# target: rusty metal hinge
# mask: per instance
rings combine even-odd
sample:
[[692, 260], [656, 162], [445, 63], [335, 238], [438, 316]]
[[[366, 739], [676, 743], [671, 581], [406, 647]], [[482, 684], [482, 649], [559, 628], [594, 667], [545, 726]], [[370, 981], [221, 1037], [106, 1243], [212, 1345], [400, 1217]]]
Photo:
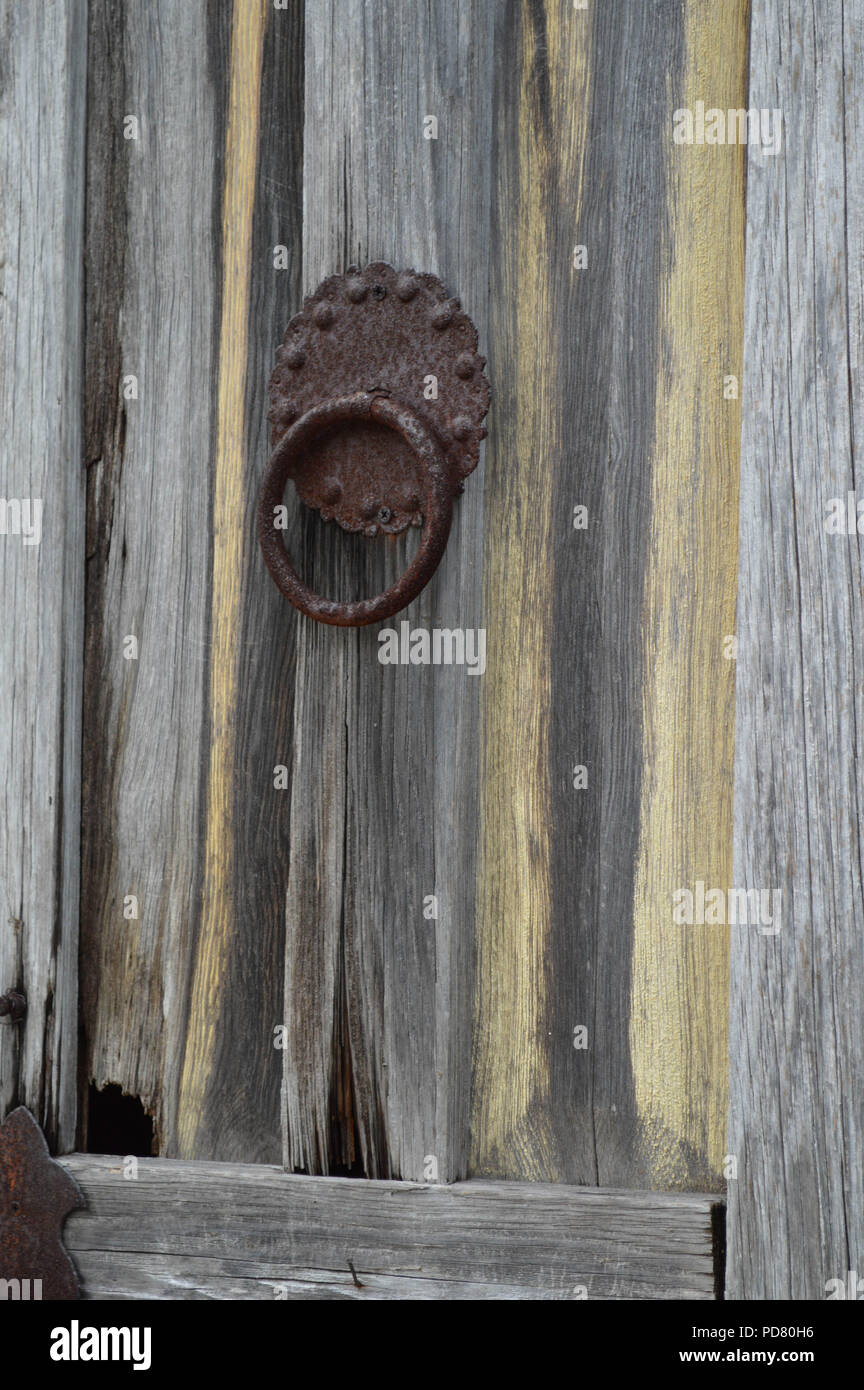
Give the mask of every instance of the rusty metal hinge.
[[76, 1271], [62, 1243], [62, 1224], [70, 1211], [86, 1204], [77, 1182], [51, 1157], [44, 1137], [31, 1112], [22, 1106], [11, 1112], [0, 1127], [0, 1296], [20, 1300], [76, 1300], [81, 1297]]

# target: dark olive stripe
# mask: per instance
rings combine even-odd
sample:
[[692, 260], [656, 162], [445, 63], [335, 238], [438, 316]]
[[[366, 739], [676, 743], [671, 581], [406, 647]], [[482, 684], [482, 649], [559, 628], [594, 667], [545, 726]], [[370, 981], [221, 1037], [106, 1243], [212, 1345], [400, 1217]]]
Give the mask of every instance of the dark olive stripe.
[[[642, 1156], [629, 1052], [630, 962], [633, 925], [633, 885], [639, 838], [641, 787], [646, 750], [642, 738], [644, 581], [650, 525], [651, 474], [655, 463], [655, 395], [661, 346], [658, 309], [671, 239], [665, 168], [669, 150], [669, 104], [685, 58], [681, 6], [668, 2], [657, 6], [595, 7], [582, 204], [575, 232], [568, 216], [566, 184], [562, 187], [555, 238], [566, 281], [556, 299], [557, 361], [561, 440], [554, 486], [555, 606], [550, 640], [553, 696], [549, 744], [553, 869], [552, 950], [548, 954], [550, 1068], [554, 1077], [552, 1109], [562, 1181], [650, 1187]], [[569, 273], [565, 265], [570, 241], [587, 247], [587, 268]], [[573, 510], [577, 503], [588, 507], [588, 530], [574, 530]], [[576, 763], [587, 767], [587, 788], [574, 789], [572, 771]], [[587, 1024], [588, 1048], [573, 1048], [573, 1028]]]

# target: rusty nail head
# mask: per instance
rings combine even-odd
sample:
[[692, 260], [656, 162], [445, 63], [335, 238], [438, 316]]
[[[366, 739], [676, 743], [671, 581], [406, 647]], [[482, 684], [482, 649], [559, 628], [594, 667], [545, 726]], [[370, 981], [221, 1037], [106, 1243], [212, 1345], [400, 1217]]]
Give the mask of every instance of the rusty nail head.
[[26, 1011], [26, 997], [18, 991], [12, 990], [0, 996], [0, 1017], [9, 1016], [12, 1022], [17, 1022], [24, 1018]]

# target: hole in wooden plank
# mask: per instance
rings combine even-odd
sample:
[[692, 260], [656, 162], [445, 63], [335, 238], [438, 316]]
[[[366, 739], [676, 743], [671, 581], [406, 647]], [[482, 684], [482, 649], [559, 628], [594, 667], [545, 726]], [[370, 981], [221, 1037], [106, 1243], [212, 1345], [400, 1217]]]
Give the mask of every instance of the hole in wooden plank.
[[100, 1089], [91, 1082], [88, 1098], [87, 1152], [149, 1157], [153, 1155], [153, 1119], [147, 1114], [139, 1097], [123, 1093], [119, 1085], [111, 1083]]
[[331, 1081], [330, 1114], [330, 1140], [332, 1157], [327, 1169], [330, 1176], [364, 1179], [369, 1177], [361, 1157], [361, 1140], [358, 1127], [349, 1023], [343, 976], [339, 985], [341, 1023], [337, 1033]]

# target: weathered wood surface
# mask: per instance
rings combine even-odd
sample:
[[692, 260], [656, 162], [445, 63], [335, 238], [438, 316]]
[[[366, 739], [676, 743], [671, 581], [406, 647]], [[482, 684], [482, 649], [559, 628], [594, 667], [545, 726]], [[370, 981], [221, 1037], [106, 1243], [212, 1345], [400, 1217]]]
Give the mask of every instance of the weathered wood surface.
[[[279, 1154], [279, 1064], [271, 1033], [281, 1014], [284, 868], [287, 804], [273, 788], [273, 762], [288, 762], [292, 651], [290, 630], [272, 640], [280, 603], [256, 569], [253, 514], [256, 476], [266, 447], [264, 390], [272, 349], [298, 289], [298, 165], [302, 16], [247, 2], [216, 11], [205, 3], [120, 7], [95, 0], [90, 6], [88, 97], [86, 456], [89, 476], [88, 526], [82, 991], [86, 1078], [120, 1084], [154, 1116], [159, 1151], [274, 1160]], [[292, 246], [293, 270], [273, 271], [275, 241]], [[125, 636], [138, 638], [138, 660], [124, 660]], [[135, 374], [139, 398], [124, 399], [123, 380]], [[139, 122], [138, 140], [123, 138], [127, 114]], [[124, 919], [124, 901], [137, 897], [139, 918]], [[261, 102], [266, 102], [265, 136], [259, 140]]]
[[[723, 932], [672, 926], [672, 893], [700, 879], [725, 885], [731, 868], [731, 793], [734, 668], [723, 656], [723, 635], [734, 630], [738, 402], [723, 400], [723, 374], [738, 373], [743, 282], [743, 153], [738, 147], [685, 148], [672, 141], [673, 111], [700, 99], [736, 107], [744, 101], [747, 5], [696, 3], [592, 5], [584, 12], [560, 3], [499, 7], [497, 35], [490, 346], [494, 396], [487, 456], [484, 613], [489, 629], [481, 766], [482, 849], [478, 896], [477, 1054], [471, 1172], [625, 1186], [719, 1187], [726, 1123], [726, 942]], [[587, 530], [574, 530], [575, 506], [588, 507]], [[574, 789], [574, 766], [587, 768], [587, 788]], [[574, 1028], [587, 1028], [587, 1049], [574, 1049]], [[588, 263], [573, 267], [578, 246]]]
[[[368, 1176], [453, 1180], [466, 1172], [470, 1087], [480, 679], [457, 667], [381, 666], [377, 628], [338, 632], [301, 619], [286, 606], [274, 633], [298, 631], [285, 998], [286, 1165], [318, 1172], [356, 1160]], [[490, 186], [492, 8], [478, 0], [454, 8], [442, 0], [427, 5], [316, 0], [306, 10], [303, 272], [307, 291], [335, 270], [379, 260], [436, 273], [463, 303], [485, 342]], [[458, 504], [444, 563], [421, 597], [395, 621], [450, 628], [481, 627], [482, 461]], [[350, 598], [382, 591], [405, 566], [407, 541], [351, 542], [313, 516], [305, 524], [304, 561], [320, 592]], [[427, 115], [438, 120], [438, 139], [423, 139]], [[437, 919], [424, 917], [424, 898], [437, 897]]]
[[[81, 6], [73, 0], [23, 6], [4, 0], [0, 8], [0, 413], [3, 424], [0, 484], [5, 520], [0, 549], [3, 620], [0, 635], [0, 780], [4, 797], [0, 825], [0, 992], [17, 986], [29, 1000], [26, 1026], [0, 1023], [0, 1115], [19, 1102], [29, 1105], [53, 1144], [69, 1149], [75, 1142], [76, 1089], [81, 677], [84, 598], [84, 479], [81, 464], [80, 411], [84, 129], [81, 95], [85, 84], [86, 34]], [[10, 501], [41, 502], [41, 541], [26, 545], [9, 510]]]
[[[281, 1054], [274, 1049], [274, 1029], [281, 1023], [290, 793], [274, 775], [277, 766], [290, 770], [295, 633], [284, 621], [284, 602], [265, 573], [256, 541], [255, 513], [261, 473], [269, 451], [266, 390], [277, 344], [299, 299], [302, 207], [303, 5], [280, 10], [248, 3], [234, 4], [230, 48], [230, 94], [221, 218], [223, 258], [219, 417], [227, 429], [214, 482], [214, 557], [210, 599], [209, 756], [203, 896], [180, 1098], [180, 1154], [275, 1162], [281, 1155]], [[276, 245], [288, 252], [284, 268], [273, 265]]]
[[[83, 1189], [88, 1207], [68, 1218], [63, 1239], [81, 1273], [88, 1297], [225, 1298], [377, 1298], [713, 1299], [712, 1197], [698, 1194], [656, 1194], [569, 1188], [563, 1185], [475, 1182], [433, 1186], [383, 1181], [297, 1177], [268, 1166], [139, 1159], [136, 1176], [125, 1176], [121, 1161], [107, 1156], [73, 1155], [62, 1161]], [[364, 1287], [356, 1288], [348, 1262]]]
[[[575, 10], [561, 0], [506, 6], [310, 1], [287, 10], [248, 0], [222, 11], [165, 0], [146, 15], [93, 1], [90, 40], [86, 457], [90, 466], [83, 958], [85, 1075], [140, 1096], [155, 1120], [161, 1154], [285, 1162], [289, 1168], [448, 1180], [467, 1174], [625, 1186], [717, 1187], [725, 1146], [727, 945], [723, 933], [670, 925], [675, 888], [730, 880], [732, 673], [722, 639], [733, 630], [737, 403], [723, 400], [723, 375], [737, 372], [743, 259], [743, 152], [737, 147], [683, 149], [672, 142], [673, 110], [698, 99], [744, 103], [745, 0], [718, 16], [709, 0]], [[467, 485], [440, 573], [404, 617], [413, 625], [488, 629], [488, 669], [379, 666], [377, 630], [337, 631], [304, 621], [275, 592], [254, 546], [254, 497], [267, 455], [265, 386], [276, 343], [290, 315], [325, 274], [378, 258], [439, 273], [477, 322], [494, 389], [488, 457]], [[382, 588], [405, 563], [405, 543], [367, 543], [297, 514], [289, 540], [303, 572], [324, 591], [350, 598]], [[118, 114], [138, 113], [142, 138], [123, 142]], [[117, 382], [137, 372], [140, 399], [124, 402]], [[138, 662], [122, 660], [125, 634], [139, 636]], [[126, 895], [139, 896], [140, 920], [122, 918]], [[589, 508], [588, 531], [572, 528], [577, 504]], [[588, 788], [573, 789], [574, 764], [587, 767]], [[274, 767], [289, 768], [290, 786], [274, 788]], [[274, 268], [274, 246], [287, 247], [288, 269]], [[438, 139], [423, 139], [426, 117], [438, 118]]]
[[732, 937], [730, 1150], [738, 1160], [737, 1179], [729, 1182], [729, 1298], [821, 1299], [829, 1282], [864, 1268], [864, 1011], [864, 886], [862, 882], [861, 769], [864, 756], [864, 701], [862, 553], [859, 536], [827, 532], [831, 503], [860, 487], [861, 342], [864, 325], [864, 94], [861, 77], [864, 13], [858, 5], [829, 0], [790, 6], [775, 0], [755, 0], [752, 17], [750, 103], [783, 111], [782, 154], [764, 161], [751, 152], [748, 174], [746, 335], [742, 446], [735, 809], [735, 883], [748, 889], [781, 891], [781, 930], [773, 935], [742, 928]]

